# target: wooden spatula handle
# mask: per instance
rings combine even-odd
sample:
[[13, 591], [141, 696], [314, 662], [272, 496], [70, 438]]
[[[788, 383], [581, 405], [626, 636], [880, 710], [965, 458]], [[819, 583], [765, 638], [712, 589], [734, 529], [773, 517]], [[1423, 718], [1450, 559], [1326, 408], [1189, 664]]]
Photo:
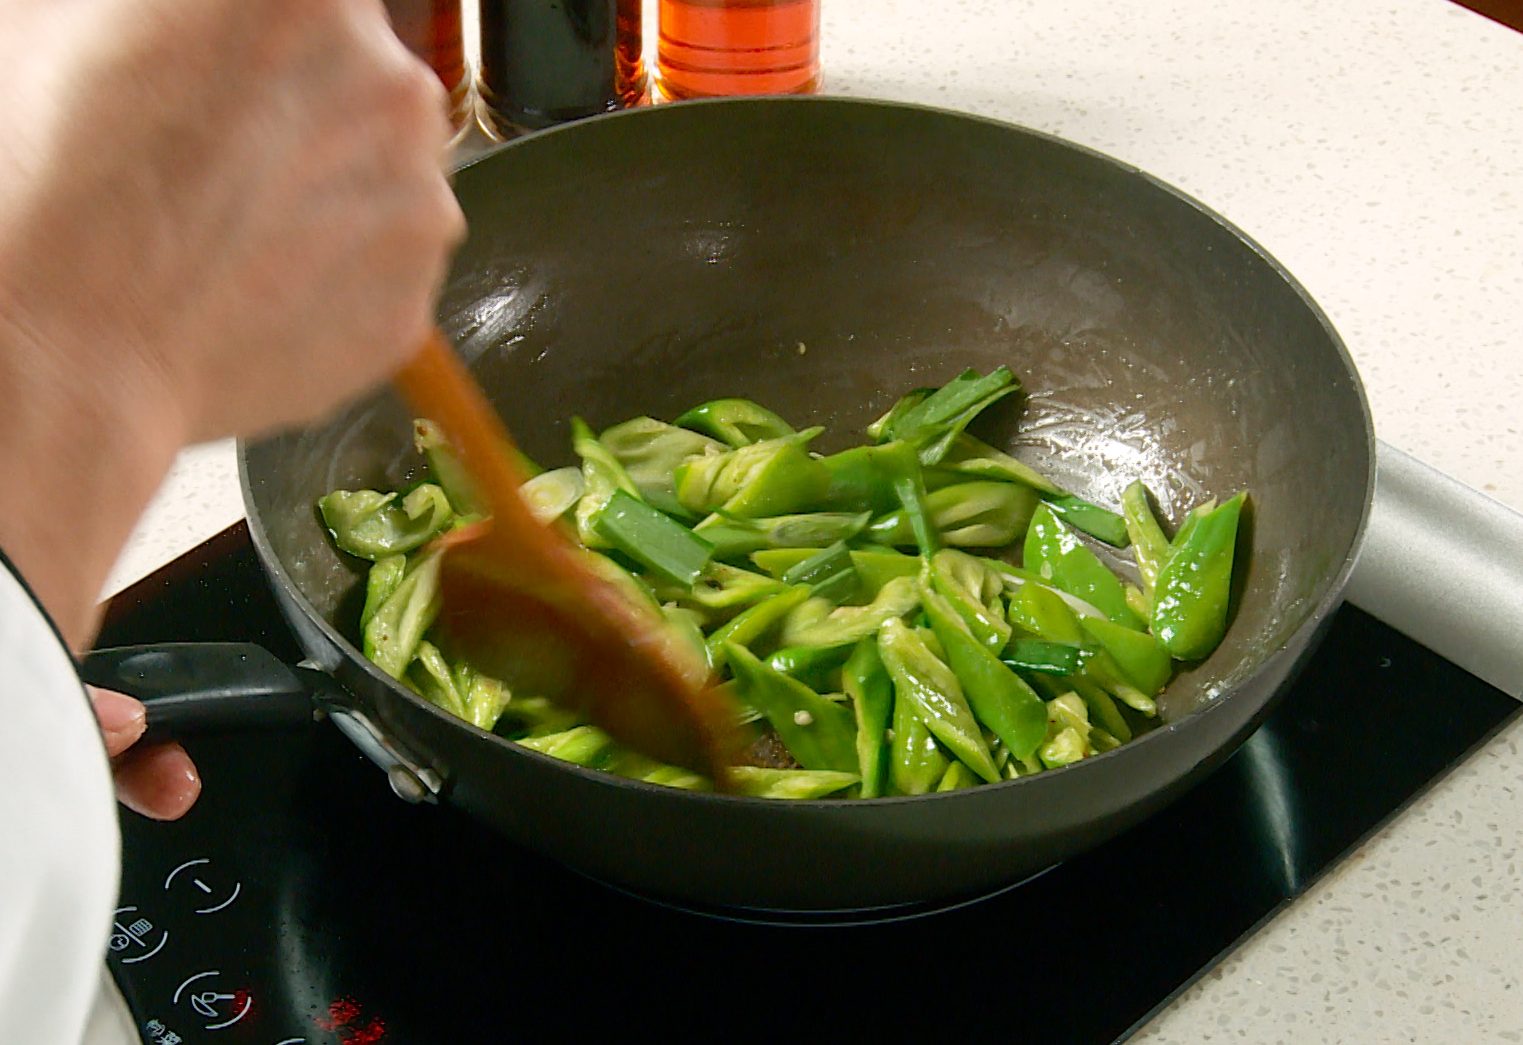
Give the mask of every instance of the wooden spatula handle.
[[468, 474], [477, 480], [483, 500], [499, 534], [506, 538], [526, 527], [542, 529], [515, 491], [528, 478], [514, 461], [512, 440], [500, 418], [441, 333], [435, 329], [417, 356], [397, 373], [394, 382], [417, 415], [439, 423]]

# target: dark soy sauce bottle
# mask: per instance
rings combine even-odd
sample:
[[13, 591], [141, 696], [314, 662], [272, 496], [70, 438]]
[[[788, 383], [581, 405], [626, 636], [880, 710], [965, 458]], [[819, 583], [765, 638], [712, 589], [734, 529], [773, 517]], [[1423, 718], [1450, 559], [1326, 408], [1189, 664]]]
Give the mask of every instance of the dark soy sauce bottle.
[[641, 0], [480, 0], [481, 47], [478, 92], [491, 127], [504, 137], [636, 104], [644, 98], [647, 79], [641, 50]]

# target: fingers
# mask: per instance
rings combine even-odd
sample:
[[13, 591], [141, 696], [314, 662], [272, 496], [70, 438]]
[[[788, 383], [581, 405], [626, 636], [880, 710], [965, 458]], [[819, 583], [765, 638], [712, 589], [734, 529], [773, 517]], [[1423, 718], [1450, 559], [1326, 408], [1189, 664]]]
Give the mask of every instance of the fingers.
[[91, 686], [87, 688], [98, 720], [109, 757], [114, 759], [133, 745], [143, 734], [145, 727], [145, 709], [141, 702], [127, 695]]
[[130, 809], [142, 815], [159, 820], [173, 820], [183, 816], [195, 802], [201, 792], [201, 780], [194, 764], [182, 746], [178, 742], [131, 749], [115, 761], [114, 772], [119, 800]]
[[88, 690], [113, 767], [118, 799], [129, 808], [147, 817], [162, 820], [178, 819], [193, 805], [200, 793], [201, 783], [196, 767], [182, 746], [176, 743], [135, 747], [145, 731], [145, 707], [140, 701], [121, 693], [90, 686]]

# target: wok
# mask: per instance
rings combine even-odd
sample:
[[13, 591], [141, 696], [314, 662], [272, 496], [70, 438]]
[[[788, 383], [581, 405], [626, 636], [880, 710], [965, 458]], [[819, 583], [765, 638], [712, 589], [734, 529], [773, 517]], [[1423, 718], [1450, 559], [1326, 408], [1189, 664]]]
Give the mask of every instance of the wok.
[[1373, 477], [1372, 423], [1353, 364], [1325, 316], [1282, 267], [1225, 220], [1147, 174], [1089, 150], [1011, 125], [919, 107], [841, 99], [769, 98], [672, 105], [604, 116], [519, 140], [459, 170], [454, 184], [471, 228], [443, 294], [439, 320], [530, 455], [549, 466], [571, 463], [567, 419], [577, 413], [599, 428], [641, 413], [665, 418], [706, 399], [742, 394], [775, 409], [792, 423], [855, 433], [908, 389], [939, 383], [967, 367], [1010, 366], [1029, 392], [1019, 424], [983, 434], [1092, 500], [1114, 505], [1124, 484], [1143, 477], [1172, 521], [1203, 500], [1250, 488], [1254, 508], [1241, 536], [1242, 574], [1228, 637], [1214, 654], [1179, 677], [1160, 701], [1166, 725], [1112, 752], [1036, 776], [944, 794], [865, 801], [786, 802], [687, 792], [633, 782], [544, 757], [454, 718], [394, 682], [360, 656], [355, 627], [366, 565], [333, 550], [313, 506], [330, 489], [396, 486], [419, 473], [406, 410], [385, 390], [322, 424], [240, 447], [240, 467], [253, 539], [283, 610], [311, 659], [347, 691], [333, 699], [359, 713], [459, 806], [515, 840], [619, 887], [682, 901], [777, 909], [853, 909], [954, 897], [1013, 881], [1096, 844], [1153, 812], [1218, 765], [1252, 730], [1315, 641], [1349, 574], [1369, 509]]

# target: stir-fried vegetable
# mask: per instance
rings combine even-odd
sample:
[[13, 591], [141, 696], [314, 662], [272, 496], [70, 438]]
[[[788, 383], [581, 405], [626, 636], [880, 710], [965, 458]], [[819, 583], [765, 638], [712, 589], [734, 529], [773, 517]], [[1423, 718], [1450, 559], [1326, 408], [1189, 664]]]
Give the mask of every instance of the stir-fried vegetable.
[[[1214, 651], [1228, 624], [1243, 493], [1194, 508], [1170, 540], [1141, 482], [1128, 486], [1115, 510], [1077, 496], [966, 430], [982, 412], [1021, 390], [1002, 366], [988, 375], [967, 371], [940, 388], [911, 391], [866, 431], [872, 442], [823, 457], [808, 448], [823, 429], [795, 427], [747, 399], [714, 399], [667, 422], [640, 416], [600, 432], [573, 418], [571, 446], [581, 465], [544, 472], [528, 463], [523, 496], [541, 522], [562, 527], [628, 597], [659, 608], [673, 638], [738, 699], [759, 764], [733, 768], [726, 789], [747, 796], [795, 800], [925, 794], [990, 784], [1066, 766], [1122, 745], [1156, 724], [1157, 700], [1180, 661], [1195, 662]], [[438, 630], [438, 561], [431, 538], [476, 516], [471, 486], [435, 425], [419, 419], [414, 436], [429, 476], [405, 491], [336, 490], [317, 505], [338, 549], [370, 562], [359, 628], [367, 658], [445, 712], [565, 762], [661, 786], [711, 790], [714, 782], [619, 747], [607, 734], [535, 693], [514, 693], [452, 652], [449, 635]], [[1133, 564], [1124, 576], [1105, 564], [1127, 548]]]

